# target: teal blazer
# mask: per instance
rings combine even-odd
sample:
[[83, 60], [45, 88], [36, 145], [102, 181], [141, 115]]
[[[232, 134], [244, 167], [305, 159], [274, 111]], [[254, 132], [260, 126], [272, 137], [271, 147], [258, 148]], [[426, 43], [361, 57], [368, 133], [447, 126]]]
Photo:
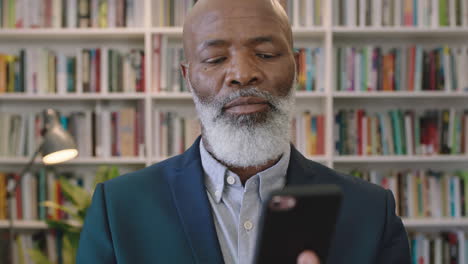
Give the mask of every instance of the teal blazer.
[[[173, 263], [224, 263], [217, 237], [212, 215], [203, 180], [203, 173], [199, 151], [199, 138], [185, 153], [135, 172], [127, 174], [101, 184], [97, 185], [81, 234], [77, 257], [77, 264], [105, 264], [116, 263], [123, 264], [160, 263], [164, 264]], [[287, 173], [287, 185], [320, 184], [335, 184], [341, 187], [343, 192], [343, 201], [336, 228], [335, 236], [329, 252], [329, 264], [405, 264], [410, 263], [410, 252], [407, 234], [400, 218], [395, 215], [395, 203], [392, 193], [378, 186], [353, 177], [341, 174], [320, 164], [306, 159], [293, 146]]]

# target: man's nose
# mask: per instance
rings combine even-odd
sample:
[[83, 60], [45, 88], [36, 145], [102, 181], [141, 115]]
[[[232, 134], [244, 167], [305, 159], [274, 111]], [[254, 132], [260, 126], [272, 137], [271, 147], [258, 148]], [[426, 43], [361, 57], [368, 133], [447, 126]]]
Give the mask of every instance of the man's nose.
[[231, 62], [226, 77], [226, 85], [233, 88], [242, 88], [256, 85], [260, 84], [263, 80], [263, 76], [258, 66], [255, 62], [255, 58], [249, 58], [245, 56], [236, 56]]

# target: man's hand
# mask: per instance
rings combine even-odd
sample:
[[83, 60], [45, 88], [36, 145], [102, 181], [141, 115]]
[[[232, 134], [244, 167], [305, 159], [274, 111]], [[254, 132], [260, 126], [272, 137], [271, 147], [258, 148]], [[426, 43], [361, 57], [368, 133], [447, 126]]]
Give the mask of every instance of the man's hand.
[[317, 256], [314, 252], [307, 250], [298, 255], [297, 264], [320, 264], [320, 262]]

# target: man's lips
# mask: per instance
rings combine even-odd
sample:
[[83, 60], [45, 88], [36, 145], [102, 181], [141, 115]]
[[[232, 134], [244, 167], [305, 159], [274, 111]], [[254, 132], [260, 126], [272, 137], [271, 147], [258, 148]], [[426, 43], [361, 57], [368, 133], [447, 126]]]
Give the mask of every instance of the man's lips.
[[270, 105], [268, 101], [262, 98], [256, 97], [241, 97], [239, 98], [234, 100], [224, 106], [224, 110], [231, 113], [238, 114], [248, 114], [258, 112], [265, 111]]

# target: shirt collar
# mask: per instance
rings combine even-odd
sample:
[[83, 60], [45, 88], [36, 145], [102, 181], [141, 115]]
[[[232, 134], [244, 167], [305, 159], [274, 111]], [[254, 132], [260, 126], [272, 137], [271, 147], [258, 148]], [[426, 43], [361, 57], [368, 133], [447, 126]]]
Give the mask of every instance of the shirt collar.
[[[205, 185], [207, 190], [214, 199], [216, 203], [220, 203], [225, 186], [226, 178], [229, 175], [235, 175], [237, 179], [239, 177], [234, 173], [228, 170], [228, 168], [215, 159], [205, 148], [202, 139], [199, 144], [202, 165], [205, 176]], [[286, 175], [291, 153], [291, 147], [289, 145], [278, 162], [273, 166], [265, 170], [250, 178], [246, 183], [246, 186], [250, 181], [259, 180], [259, 196], [262, 201], [267, 198], [271, 191], [283, 188], [286, 181]]]

